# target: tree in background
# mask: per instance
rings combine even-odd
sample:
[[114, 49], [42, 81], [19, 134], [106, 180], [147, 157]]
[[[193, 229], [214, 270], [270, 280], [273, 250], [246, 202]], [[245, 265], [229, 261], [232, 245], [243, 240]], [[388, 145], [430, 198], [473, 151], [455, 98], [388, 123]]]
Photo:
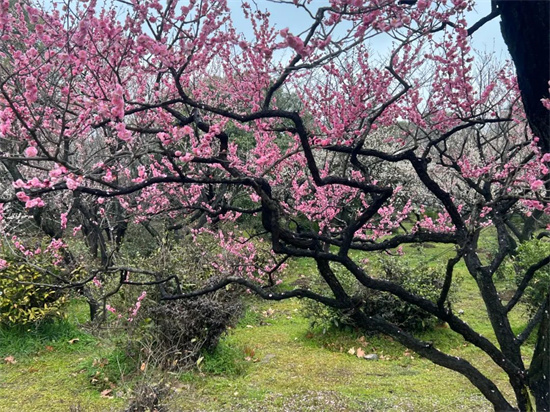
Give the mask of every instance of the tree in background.
[[[268, 14], [244, 2], [242, 8], [254, 34], [248, 39], [233, 28], [230, 10], [224, 0], [121, 2], [109, 9], [93, 0], [41, 8], [32, 2], [0, 2], [0, 140], [3, 180], [13, 182], [2, 194], [3, 247], [30, 261], [42, 253], [15, 217], [24, 210], [50, 239], [46, 250], [58, 250], [68, 268], [56, 288], [79, 287], [119, 273], [117, 284], [158, 284], [165, 301], [208, 294], [231, 284], [240, 284], [266, 299], [308, 298], [345, 312], [360, 327], [389, 335], [421, 355], [468, 378], [498, 410], [530, 410], [532, 394], [540, 411], [548, 405], [548, 376], [544, 372], [549, 297], [540, 303], [524, 329], [514, 334], [509, 317], [550, 256], [543, 256], [523, 271], [512, 297], [503, 302], [494, 276], [524, 238], [531, 236], [550, 209], [547, 200], [548, 171], [547, 136], [536, 123], [549, 107], [547, 90], [526, 92], [529, 77], [517, 63], [519, 86], [512, 66], [479, 58], [470, 50], [469, 37], [486, 21], [502, 12], [505, 37], [509, 44], [521, 42], [510, 27], [512, 2], [496, 1], [492, 14], [470, 26], [463, 15], [474, 6], [471, 1], [335, 0], [315, 10], [312, 0], [287, 2], [303, 10], [311, 17], [311, 26], [302, 34], [272, 28]], [[129, 227], [139, 226], [153, 232], [158, 221], [170, 228], [187, 228], [191, 237], [207, 231], [225, 251], [213, 265], [222, 280], [203, 289], [185, 292], [170, 273], [151, 272], [130, 266], [118, 252]], [[448, 323], [449, 328], [486, 353], [508, 376], [515, 398], [508, 400], [502, 389], [470, 362], [445, 353], [365, 309], [369, 302], [342, 286], [341, 271], [351, 274], [361, 287], [390, 294]], [[365, 258], [370, 252], [401, 254], [403, 246], [425, 243], [448, 244], [456, 253], [448, 261], [437, 299], [429, 299], [392, 281], [377, 278]], [[455, 313], [448, 299], [456, 265], [462, 260], [477, 283], [497, 342], [480, 335]], [[303, 289], [279, 292], [275, 275], [289, 257], [312, 260], [332, 294], [326, 295]], [[99, 259], [86, 262], [88, 276], [71, 278], [79, 259], [70, 249], [82, 235]], [[393, 42], [382, 65], [370, 55], [365, 41], [387, 35]], [[521, 356], [521, 347], [539, 325], [539, 342], [530, 368]], [[487, 254], [478, 244], [484, 228], [495, 232], [495, 253]], [[260, 241], [270, 244], [270, 255], [259, 265], [256, 245]], [[154, 277], [150, 282], [130, 280], [132, 271]], [[517, 227], [516, 215], [528, 217], [522, 227]]]

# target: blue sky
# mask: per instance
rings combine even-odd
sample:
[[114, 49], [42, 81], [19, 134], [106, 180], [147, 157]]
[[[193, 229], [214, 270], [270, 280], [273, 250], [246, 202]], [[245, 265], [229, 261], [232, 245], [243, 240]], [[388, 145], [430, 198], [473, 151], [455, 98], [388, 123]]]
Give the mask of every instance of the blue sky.
[[[311, 23], [311, 19], [302, 11], [288, 4], [279, 4], [273, 3], [267, 0], [254, 0], [259, 8], [263, 10], [270, 10], [272, 21], [279, 30], [288, 27], [293, 34], [297, 34], [309, 27]], [[507, 50], [500, 33], [499, 17], [486, 24], [480, 29], [474, 33], [472, 43], [474, 48], [481, 51], [489, 52], [494, 51], [497, 57], [504, 59], [509, 58]], [[234, 13], [234, 23], [237, 29], [247, 34], [251, 33], [249, 26], [249, 22], [245, 20], [240, 11], [241, 0], [227, 0]], [[491, 9], [490, 0], [477, 0], [475, 10], [467, 14], [468, 21], [472, 24], [489, 13]], [[371, 44], [371, 48], [376, 52], [382, 53], [386, 50], [388, 45], [385, 41], [379, 38], [377, 42]], [[315, 0], [312, 5], [313, 7], [316, 1], [321, 5], [326, 4], [325, 0]], [[248, 0], [249, 3], [254, 4], [253, 0]]]

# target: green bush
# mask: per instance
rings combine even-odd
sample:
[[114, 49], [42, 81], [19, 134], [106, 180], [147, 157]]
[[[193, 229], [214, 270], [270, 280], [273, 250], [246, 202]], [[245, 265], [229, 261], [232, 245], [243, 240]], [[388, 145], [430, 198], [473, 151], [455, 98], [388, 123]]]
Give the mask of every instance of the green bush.
[[[387, 292], [382, 292], [366, 288], [359, 283], [351, 273], [340, 267], [332, 267], [347, 292], [359, 300], [364, 313], [370, 316], [379, 316], [407, 331], [419, 331], [431, 329], [437, 323], [437, 319], [417, 307], [404, 302]], [[375, 270], [377, 278], [390, 281], [403, 287], [413, 293], [435, 302], [438, 298], [443, 283], [444, 275], [443, 268], [439, 266], [431, 267], [426, 261], [412, 266], [405, 257], [393, 258], [382, 257]], [[324, 328], [335, 327], [355, 326], [352, 319], [346, 314], [313, 301], [305, 301], [305, 316], [312, 320], [312, 326], [318, 325]], [[329, 290], [322, 280], [315, 280], [311, 286], [314, 291], [329, 295]], [[448, 296], [452, 301], [454, 294], [454, 288]]]
[[21, 263], [11, 262], [9, 266], [0, 272], [0, 323], [5, 324], [23, 324], [40, 321], [47, 317], [57, 316], [61, 316], [61, 307], [66, 303], [67, 299], [65, 293], [46, 287], [37, 284], [51, 284], [53, 280], [51, 275], [46, 274], [25, 263]]
[[[543, 239], [534, 239], [523, 243], [518, 247], [516, 255], [503, 264], [499, 269], [496, 276], [500, 279], [511, 284], [510, 286], [519, 285], [529, 267], [535, 264], [545, 257], [550, 255], [550, 241]], [[550, 266], [547, 265], [537, 271], [525, 291], [523, 301], [532, 315], [544, 300], [550, 289]]]
[[[444, 273], [442, 266], [429, 266], [425, 261], [413, 266], [404, 258], [386, 258], [381, 260], [381, 273], [380, 278], [393, 282], [403, 287], [410, 292], [436, 303], [443, 285]], [[430, 329], [437, 323], [437, 319], [416, 306], [407, 303], [388, 293], [361, 288], [359, 295], [364, 303], [364, 312], [369, 316], [377, 315], [408, 331], [420, 331]], [[454, 296], [454, 289], [452, 289], [449, 297], [452, 302]]]

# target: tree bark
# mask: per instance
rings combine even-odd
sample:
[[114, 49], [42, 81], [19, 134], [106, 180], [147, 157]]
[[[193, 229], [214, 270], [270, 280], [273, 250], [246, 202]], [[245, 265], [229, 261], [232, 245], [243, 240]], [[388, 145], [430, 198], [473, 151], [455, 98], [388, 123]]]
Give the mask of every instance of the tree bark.
[[[544, 153], [550, 153], [550, 112], [541, 104], [541, 98], [549, 98], [550, 62], [550, 4], [549, 0], [526, 1], [496, 0], [495, 3], [501, 13], [501, 32], [515, 65], [524, 108], [532, 132], [539, 138], [538, 145]], [[530, 384], [536, 403], [537, 411], [550, 411], [550, 315], [546, 309], [539, 329], [538, 338], [534, 356], [529, 370]]]
[[549, 98], [550, 62], [550, 3], [546, 0], [497, 0], [496, 4], [501, 13], [501, 32], [515, 65], [523, 103], [529, 124], [533, 132], [539, 139], [539, 145], [545, 153], [550, 152], [550, 112], [541, 104], [541, 98]]
[[550, 293], [546, 299], [545, 308], [542, 320], [539, 326], [537, 342], [529, 370], [529, 385], [531, 390], [535, 397], [537, 411], [550, 411], [550, 387], [549, 383], [550, 367], [550, 318], [548, 314], [550, 310]]

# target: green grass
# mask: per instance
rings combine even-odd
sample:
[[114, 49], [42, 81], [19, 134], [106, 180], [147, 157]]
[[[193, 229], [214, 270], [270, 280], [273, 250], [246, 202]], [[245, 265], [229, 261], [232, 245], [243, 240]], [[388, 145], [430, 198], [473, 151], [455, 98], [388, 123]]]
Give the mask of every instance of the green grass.
[[[247, 301], [248, 308], [236, 327], [228, 332], [214, 351], [205, 353], [196, 370], [183, 373], [159, 373], [153, 370], [139, 371], [139, 365], [124, 353], [120, 333], [100, 338], [82, 331], [78, 326], [86, 320], [86, 307], [79, 303], [70, 305], [71, 318], [57, 322], [44, 322], [34, 327], [0, 328], [0, 411], [66, 411], [77, 405], [84, 411], [120, 411], [127, 403], [132, 386], [140, 382], [166, 382], [171, 386], [170, 411], [234, 411], [251, 410], [274, 411], [285, 410], [346, 411], [385, 410], [408, 411], [492, 411], [491, 406], [465, 378], [415, 355], [390, 338], [367, 335], [351, 329], [343, 331], [311, 329], [309, 320], [304, 317], [300, 300], [268, 302], [249, 297]], [[430, 342], [442, 350], [470, 361], [510, 394], [506, 377], [485, 354], [466, 342], [443, 324], [419, 335]], [[455, 310], [463, 310], [462, 318], [490, 340], [494, 337], [474, 281], [461, 263], [456, 266], [456, 277], [461, 280]], [[405, 248], [406, 258], [413, 264], [427, 258], [435, 263], [454, 254], [452, 246]], [[315, 273], [310, 260], [291, 261], [287, 283], [297, 288]], [[378, 354], [379, 361], [367, 361], [347, 352], [352, 348]], [[519, 330], [525, 323], [525, 311], [519, 307], [513, 311], [512, 324]], [[105, 389], [111, 389], [112, 399], [100, 396]], [[1, 361], [8, 356], [13, 356], [17, 364]], [[532, 345], [525, 348], [525, 355], [531, 356]]]
[[247, 365], [244, 359], [247, 356], [246, 351], [234, 346], [230, 345], [223, 339], [213, 351], [204, 351], [201, 361], [198, 365], [200, 372], [215, 376], [221, 376], [232, 377], [241, 375], [245, 373], [247, 368]]
[[[86, 316], [87, 306], [80, 301], [72, 301], [67, 310], [68, 316], [62, 319], [49, 319], [36, 324], [9, 326], [0, 326], [0, 411], [67, 411], [71, 409], [90, 411], [100, 411], [119, 410], [126, 402], [122, 399], [101, 397], [101, 392], [108, 384], [103, 378], [110, 376], [117, 380], [121, 375], [111, 362], [111, 368], [98, 384], [92, 383], [94, 372], [92, 366], [95, 359], [103, 359], [105, 354], [112, 358], [113, 347], [106, 341], [93, 336], [82, 329], [81, 325]], [[121, 388], [124, 393], [127, 389]]]
[[[332, 402], [340, 410], [404, 410], [409, 411], [440, 410], [492, 410], [491, 406], [465, 378], [456, 373], [437, 366], [415, 355], [390, 338], [364, 335], [356, 331], [332, 331], [310, 330], [309, 323], [302, 315], [299, 301], [277, 303], [260, 301], [250, 308], [237, 328], [223, 342], [236, 348], [253, 348], [257, 362], [252, 362], [245, 375], [234, 378], [200, 376], [190, 384], [185, 395], [180, 395], [172, 401], [178, 410], [234, 410], [247, 409], [278, 410], [286, 408], [298, 410], [321, 410]], [[433, 330], [422, 333], [418, 337], [431, 342], [441, 350], [468, 360], [489, 376], [510, 396], [511, 391], [505, 374], [495, 366], [490, 358], [443, 324]], [[456, 277], [460, 282], [455, 310], [463, 310], [462, 318], [485, 337], [495, 339], [475, 283], [462, 262], [456, 266]], [[454, 256], [454, 246], [424, 247], [405, 247], [406, 259], [413, 264], [426, 260], [437, 263]], [[291, 277], [288, 283], [299, 284], [302, 275], [316, 275], [308, 260], [291, 261]], [[360, 347], [366, 352], [380, 355], [381, 360], [368, 362], [349, 354], [348, 349]], [[525, 324], [525, 313], [519, 309], [512, 317], [513, 325], [518, 328]], [[318, 399], [324, 400], [314, 409], [306, 409]], [[527, 347], [525, 353], [529, 356], [533, 347]], [[487, 250], [492, 246], [487, 240]]]
[[87, 357], [84, 361], [79, 364], [79, 369], [80, 373], [85, 373], [89, 381], [95, 388], [103, 390], [113, 388], [130, 380], [135, 376], [138, 368], [136, 361], [129, 357], [124, 351], [119, 348], [106, 347], [106, 348], [97, 349], [93, 357]]
[[31, 324], [27, 325], [5, 326], [0, 326], [0, 356], [3, 358], [14, 354], [25, 358], [30, 357], [45, 350], [46, 347], [65, 352], [71, 352], [81, 350], [83, 346], [87, 346], [95, 341], [90, 335], [80, 330], [72, 323], [66, 319], [60, 320], [46, 320], [35, 325]]
[[112, 400], [101, 397], [99, 392], [89, 383], [89, 377], [79, 366], [86, 357], [93, 356], [100, 344], [94, 337], [80, 330], [72, 323], [67, 320], [46, 321], [34, 326], [0, 327], [0, 411], [67, 411], [72, 407], [79, 407], [87, 411], [105, 411], [122, 404], [123, 400]]
[[[196, 375], [196, 379], [191, 380], [186, 376], [187, 389], [171, 401], [176, 410], [257, 410], [280, 410], [286, 406], [295, 410], [305, 410], [309, 403], [321, 400], [327, 409], [332, 402], [342, 410], [432, 410], [453, 410], [459, 404], [463, 410], [490, 410], [490, 406], [464, 378], [457, 374], [437, 367], [427, 360], [416, 357], [391, 339], [374, 336], [365, 336], [355, 332], [345, 333], [310, 331], [308, 321], [301, 317], [299, 301], [274, 304], [258, 303], [253, 310], [260, 314], [272, 308], [272, 314], [264, 319], [263, 325], [235, 329], [224, 341], [227, 345], [237, 348], [249, 347], [255, 355], [245, 374], [237, 376], [222, 376]], [[377, 353], [382, 359], [377, 361], [365, 361], [347, 353], [352, 348], [360, 347], [368, 353]], [[463, 346], [459, 343], [455, 351], [462, 352]], [[449, 385], [453, 386], [453, 391], [449, 391]]]

